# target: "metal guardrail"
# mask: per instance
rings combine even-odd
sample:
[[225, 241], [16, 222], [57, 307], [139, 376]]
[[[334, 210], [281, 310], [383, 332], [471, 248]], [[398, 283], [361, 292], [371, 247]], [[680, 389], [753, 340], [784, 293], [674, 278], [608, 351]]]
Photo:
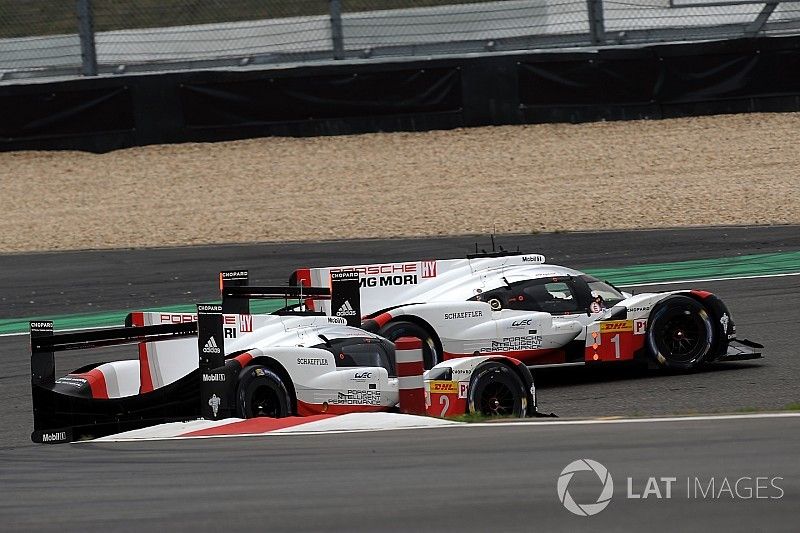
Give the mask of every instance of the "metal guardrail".
[[75, 0], [73, 7], [65, 10], [63, 0], [0, 0], [0, 81], [27, 77], [185, 69], [306, 61], [491, 52], [562, 47], [604, 46], [728, 38], [791, 33], [800, 31], [800, 1], [764, 0], [704, 1], [694, 0], [461, 0], [401, 0], [389, 2], [382, 0], [199, 0], [189, 1]]

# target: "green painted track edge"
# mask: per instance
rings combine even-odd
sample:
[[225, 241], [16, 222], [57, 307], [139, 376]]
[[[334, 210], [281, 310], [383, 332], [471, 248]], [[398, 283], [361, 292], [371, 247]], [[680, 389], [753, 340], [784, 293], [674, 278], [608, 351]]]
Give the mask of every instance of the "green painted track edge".
[[[618, 285], [631, 285], [697, 279], [722, 278], [731, 278], [800, 273], [800, 251], [745, 255], [723, 258], [652, 264], [636, 265], [625, 267], [601, 269], [586, 269], [587, 273]], [[28, 331], [28, 322], [40, 320], [52, 320], [57, 330], [96, 327], [122, 326], [128, 311], [111, 311], [110, 312], [61, 315], [47, 315], [31, 317], [0, 319], [0, 334], [24, 333]], [[284, 301], [253, 301], [250, 309], [256, 313], [268, 313], [283, 307]], [[192, 303], [144, 310], [181, 313], [193, 312], [195, 307]]]

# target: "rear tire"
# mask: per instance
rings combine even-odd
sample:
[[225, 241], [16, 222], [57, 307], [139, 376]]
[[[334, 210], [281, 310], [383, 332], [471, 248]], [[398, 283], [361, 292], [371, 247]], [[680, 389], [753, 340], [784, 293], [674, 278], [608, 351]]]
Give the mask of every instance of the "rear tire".
[[516, 373], [507, 366], [496, 362], [488, 362], [478, 367], [471, 381], [468, 397], [468, 409], [470, 414], [478, 414], [490, 417], [501, 416], [523, 418], [527, 415], [527, 396], [522, 381]]
[[646, 341], [648, 350], [655, 363], [662, 368], [683, 371], [693, 370], [702, 363], [714, 343], [714, 328], [709, 315], [702, 305], [690, 297], [677, 295], [661, 301], [651, 312]]
[[266, 367], [257, 365], [247, 367], [241, 372], [236, 395], [236, 407], [237, 415], [241, 418], [269, 417], [278, 418], [290, 416], [292, 403], [288, 390], [279, 376]]
[[420, 339], [422, 342], [424, 369], [428, 370], [443, 360], [436, 341], [431, 334], [422, 327], [414, 323], [407, 321], [395, 321], [388, 324], [379, 330], [377, 334], [391, 341], [394, 341], [402, 337], [411, 337]]

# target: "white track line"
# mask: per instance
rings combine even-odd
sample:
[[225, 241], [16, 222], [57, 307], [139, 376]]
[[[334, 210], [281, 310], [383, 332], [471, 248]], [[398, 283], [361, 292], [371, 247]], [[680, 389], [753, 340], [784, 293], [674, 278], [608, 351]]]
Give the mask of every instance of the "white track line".
[[718, 415], [686, 416], [635, 418], [607, 418], [564, 420], [551, 420], [537, 419], [514, 422], [493, 422], [471, 423], [467, 425], [482, 427], [506, 426], [559, 425], [589, 425], [643, 423], [683, 422], [729, 420], [787, 418], [800, 418], [800, 412], [783, 412], [781, 413], [761, 413]]
[[[246, 437], [321, 435], [429, 429], [473, 428], [478, 427], [513, 427], [589, 425], [640, 423], [659, 423], [757, 419], [800, 418], [800, 412], [790, 412], [786, 413], [768, 413], [671, 417], [599, 419], [553, 420], [532, 420], [508, 422], [458, 423], [425, 426], [389, 427], [369, 429], [352, 429], [321, 431], [296, 431], [288, 432], [274, 431], [261, 433], [243, 434], [164, 437], [142, 438], [122, 438], [116, 439], [112, 436], [105, 437], [99, 442], [144, 442], [182, 440], [229, 438]], [[72, 444], [86, 444], [97, 443], [98, 440], [77, 441]]]
[[616, 286], [624, 288], [632, 287], [679, 284], [687, 283], [715, 282], [720, 281], [743, 280], [794, 276], [800, 276], [800, 272], [794, 272], [792, 273], [771, 274], [744, 276], [738, 276], [711, 278], [704, 278], [685, 280], [679, 280], [655, 282], [618, 285]]

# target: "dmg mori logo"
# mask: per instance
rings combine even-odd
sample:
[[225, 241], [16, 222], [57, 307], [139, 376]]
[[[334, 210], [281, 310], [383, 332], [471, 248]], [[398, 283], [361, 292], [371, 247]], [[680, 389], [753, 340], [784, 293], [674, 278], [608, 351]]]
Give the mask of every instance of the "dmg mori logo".
[[[604, 466], [598, 462], [590, 459], [579, 459], [570, 463], [562, 470], [557, 483], [557, 491], [559, 499], [566, 509], [579, 516], [591, 516], [597, 514], [607, 507], [611, 500], [614, 488], [612, 476]], [[571, 495], [568, 489], [575, 473], [584, 471], [594, 472], [599, 479], [600, 485], [602, 485], [599, 495], [594, 503], [577, 503]]]

